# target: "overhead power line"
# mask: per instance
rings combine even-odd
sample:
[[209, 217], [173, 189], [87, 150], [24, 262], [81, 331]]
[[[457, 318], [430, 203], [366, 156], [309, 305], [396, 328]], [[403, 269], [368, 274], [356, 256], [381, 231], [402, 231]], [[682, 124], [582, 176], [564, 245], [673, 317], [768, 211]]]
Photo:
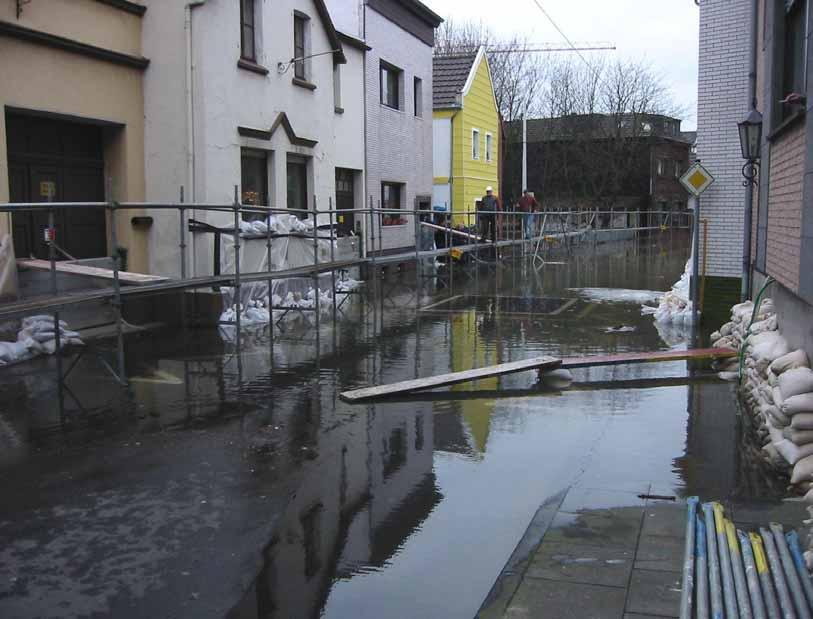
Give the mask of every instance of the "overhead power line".
[[490, 54], [495, 54], [504, 53], [508, 54], [515, 53], [540, 53], [582, 51], [612, 51], [616, 50], [616, 46], [611, 44], [603, 45], [571, 47], [557, 47], [553, 45], [545, 45], [540, 46], [504, 48], [496, 47], [488, 47], [486, 51]]
[[562, 37], [568, 45], [571, 51], [574, 51], [595, 76], [600, 83], [604, 81], [598, 71], [590, 63], [573, 42], [565, 33], [542, 5], [539, 0], [532, 0], [537, 7], [556, 30]]

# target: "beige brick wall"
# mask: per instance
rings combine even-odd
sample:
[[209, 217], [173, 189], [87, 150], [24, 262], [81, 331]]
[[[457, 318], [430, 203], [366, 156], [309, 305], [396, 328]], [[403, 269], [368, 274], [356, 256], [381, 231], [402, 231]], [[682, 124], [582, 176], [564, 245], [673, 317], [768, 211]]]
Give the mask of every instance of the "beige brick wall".
[[766, 271], [791, 291], [798, 292], [800, 255], [805, 144], [805, 123], [800, 123], [773, 142], [771, 151], [768, 205], [767, 252]]

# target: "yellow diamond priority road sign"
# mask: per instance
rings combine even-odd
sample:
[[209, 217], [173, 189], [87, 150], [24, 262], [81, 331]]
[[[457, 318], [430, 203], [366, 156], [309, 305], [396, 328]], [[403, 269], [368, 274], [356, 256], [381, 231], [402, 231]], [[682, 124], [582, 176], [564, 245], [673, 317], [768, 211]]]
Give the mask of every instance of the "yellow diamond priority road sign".
[[680, 182], [690, 193], [696, 197], [703, 193], [714, 180], [711, 174], [698, 162], [691, 166], [680, 178]]

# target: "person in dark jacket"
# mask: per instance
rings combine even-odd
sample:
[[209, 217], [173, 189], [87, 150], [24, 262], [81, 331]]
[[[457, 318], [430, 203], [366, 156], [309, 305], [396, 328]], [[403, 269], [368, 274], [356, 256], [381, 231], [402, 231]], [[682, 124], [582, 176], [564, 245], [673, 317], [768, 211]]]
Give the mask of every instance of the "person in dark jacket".
[[518, 203], [518, 210], [524, 214], [524, 235], [526, 239], [532, 239], [535, 235], [535, 225], [536, 213], [541, 206], [532, 193], [524, 188], [523, 194]]
[[481, 200], [478, 205], [478, 217], [481, 237], [485, 240], [490, 235], [491, 241], [496, 243], [496, 220], [497, 214], [501, 209], [499, 199], [493, 193], [493, 188], [489, 185], [486, 189], [486, 194]]

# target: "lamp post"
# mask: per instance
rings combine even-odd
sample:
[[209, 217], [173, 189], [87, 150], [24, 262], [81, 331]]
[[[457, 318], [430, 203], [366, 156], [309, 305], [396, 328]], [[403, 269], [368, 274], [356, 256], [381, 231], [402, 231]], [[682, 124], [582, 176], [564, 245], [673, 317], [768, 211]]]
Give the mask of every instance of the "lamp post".
[[743, 186], [748, 187], [752, 187], [758, 184], [757, 178], [759, 173], [759, 164], [763, 122], [761, 113], [757, 110], [752, 108], [744, 120], [738, 123], [739, 136], [742, 156], [746, 161], [742, 168], [742, 174], [744, 178]]

